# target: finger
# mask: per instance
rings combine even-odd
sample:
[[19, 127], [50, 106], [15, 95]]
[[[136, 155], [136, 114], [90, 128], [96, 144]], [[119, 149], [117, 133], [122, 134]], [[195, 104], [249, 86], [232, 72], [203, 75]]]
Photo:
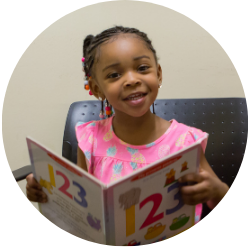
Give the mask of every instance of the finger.
[[33, 202], [38, 202], [43, 203], [47, 202], [47, 197], [44, 198], [44, 197], [39, 196], [31, 194], [28, 193], [27, 196], [28, 199]]
[[47, 196], [46, 198], [40, 198], [39, 197], [38, 202], [42, 203], [46, 203], [48, 200]]
[[46, 198], [47, 196], [45, 192], [32, 188], [28, 186], [26, 188], [26, 193], [33, 196], [41, 197]]
[[198, 204], [207, 202], [209, 199], [206, 193], [199, 193], [191, 196], [189, 195], [182, 195], [182, 197], [184, 204], [191, 205], [196, 205]]
[[33, 194], [27, 193], [27, 197], [30, 201], [37, 202], [38, 202], [39, 199], [41, 199], [41, 197]]
[[29, 201], [34, 202], [38, 202], [38, 197], [36, 196], [31, 195], [27, 193], [27, 197]]
[[30, 188], [27, 184], [26, 189], [26, 191], [28, 199], [32, 201], [45, 201], [47, 200], [47, 196], [45, 192], [41, 191], [40, 191], [36, 189]]
[[209, 189], [206, 183], [207, 182], [201, 182], [199, 183], [198, 183], [194, 185], [188, 185], [181, 187], [181, 189], [180, 190], [182, 195], [190, 196], [194, 196], [194, 195], [203, 193], [207, 195], [209, 195]]
[[203, 180], [203, 176], [201, 174], [197, 173], [191, 173], [187, 174], [183, 176], [178, 179], [178, 182], [182, 183], [187, 182], [194, 182], [198, 183], [202, 181]]
[[36, 198], [45, 199], [47, 198], [47, 195], [43, 192], [39, 192], [36, 190], [30, 189], [29, 191], [27, 188], [27, 196], [38, 197]]
[[27, 198], [31, 201], [35, 201], [35, 202], [47, 199], [47, 198], [46, 194], [40, 193], [29, 191], [27, 191]]

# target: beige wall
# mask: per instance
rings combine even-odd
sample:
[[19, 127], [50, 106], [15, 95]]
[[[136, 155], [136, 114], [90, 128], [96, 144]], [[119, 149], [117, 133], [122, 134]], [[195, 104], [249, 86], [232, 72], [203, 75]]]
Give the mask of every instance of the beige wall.
[[[101, 3], [83, 8], [63, 17], [49, 27], [36, 38], [25, 52], [16, 67], [10, 80], [6, 93], [3, 110], [3, 136], [5, 149], [11, 169], [14, 170], [24, 165], [30, 164], [25, 138], [28, 134], [56, 152], [61, 154], [62, 140], [66, 116], [69, 106], [73, 101], [93, 100], [83, 88], [83, 73], [81, 69], [82, 43], [85, 36], [89, 34], [96, 34], [107, 28], [117, 25], [135, 27], [147, 33], [156, 49], [163, 72], [163, 87], [160, 91], [158, 99], [169, 98], [238, 97], [244, 97], [243, 89], [237, 73], [231, 61], [225, 52], [212, 36], [197, 24], [188, 18], [170, 9], [149, 3], [124, 1]], [[25, 180], [19, 183], [21, 190], [25, 191]]]

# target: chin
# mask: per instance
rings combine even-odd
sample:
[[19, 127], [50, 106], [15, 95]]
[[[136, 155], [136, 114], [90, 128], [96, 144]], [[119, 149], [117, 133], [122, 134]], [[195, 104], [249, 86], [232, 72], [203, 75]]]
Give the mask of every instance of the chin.
[[149, 110], [147, 110], [143, 112], [139, 112], [127, 113], [127, 115], [129, 115], [133, 117], [137, 117], [136, 118], [144, 116]]
[[148, 108], [143, 107], [139, 108], [135, 108], [133, 109], [131, 108], [127, 109], [123, 107], [124, 108], [120, 109], [114, 108], [116, 114], [121, 113], [121, 115], [123, 115], [138, 118], [138, 117], [142, 117], [143, 116], [149, 112], [151, 113], [150, 109], [150, 105]]

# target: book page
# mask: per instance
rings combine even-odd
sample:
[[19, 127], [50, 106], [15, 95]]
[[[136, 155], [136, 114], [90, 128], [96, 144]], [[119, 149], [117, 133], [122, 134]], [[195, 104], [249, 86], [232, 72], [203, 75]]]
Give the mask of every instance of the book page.
[[182, 176], [186, 174], [196, 172], [199, 164], [200, 145], [196, 146], [180, 154], [176, 154], [172, 157], [140, 172], [123, 181], [112, 187], [113, 191], [115, 233], [113, 239], [116, 245], [126, 245], [131, 246], [147, 244], [166, 239], [184, 231], [194, 225], [195, 217], [195, 206], [184, 205], [179, 190], [180, 185], [177, 180]]
[[102, 186], [95, 182], [84, 173], [84, 171], [58, 156], [57, 156], [38, 144], [28, 139], [28, 145], [32, 163], [34, 169], [33, 170], [36, 179], [40, 184], [48, 197], [48, 202], [44, 204], [40, 203], [39, 205], [41, 213], [57, 226], [74, 235], [83, 239], [94, 242], [105, 244], [105, 231], [103, 209], [103, 203]]

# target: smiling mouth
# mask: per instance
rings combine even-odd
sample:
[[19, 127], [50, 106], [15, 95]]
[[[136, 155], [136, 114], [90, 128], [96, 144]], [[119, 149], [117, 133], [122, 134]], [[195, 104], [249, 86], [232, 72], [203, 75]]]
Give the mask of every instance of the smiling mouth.
[[123, 100], [137, 100], [147, 95], [146, 93], [139, 93], [137, 94], [131, 95], [128, 97]]

